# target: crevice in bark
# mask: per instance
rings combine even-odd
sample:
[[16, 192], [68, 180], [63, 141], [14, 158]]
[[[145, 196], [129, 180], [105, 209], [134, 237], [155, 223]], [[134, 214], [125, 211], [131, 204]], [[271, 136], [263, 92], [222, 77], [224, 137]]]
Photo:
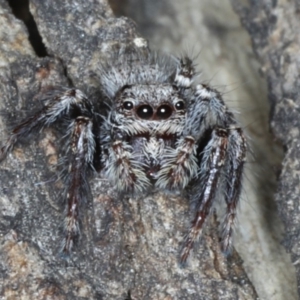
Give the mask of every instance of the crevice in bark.
[[29, 9], [29, 0], [7, 0], [7, 1], [10, 6], [15, 17], [20, 20], [23, 21], [28, 31], [29, 35], [29, 41], [33, 48], [38, 57], [44, 57], [48, 55], [46, 48], [42, 40], [42, 38], [39, 32], [35, 21]]

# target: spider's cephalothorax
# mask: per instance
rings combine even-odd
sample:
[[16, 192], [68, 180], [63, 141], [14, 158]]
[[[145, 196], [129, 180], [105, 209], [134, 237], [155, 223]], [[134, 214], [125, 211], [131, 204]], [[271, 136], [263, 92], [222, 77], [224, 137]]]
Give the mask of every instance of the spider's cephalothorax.
[[106, 110], [100, 109], [98, 104], [88, 98], [79, 90], [72, 88], [59, 88], [47, 95], [45, 107], [37, 113], [29, 117], [15, 127], [1, 149], [0, 160], [4, 158], [7, 153], [21, 137], [28, 135], [32, 130], [49, 126], [67, 116], [70, 123], [68, 127], [69, 145], [65, 160], [67, 164], [67, 177], [65, 236], [63, 247], [64, 252], [69, 253], [79, 232], [78, 217], [80, 202], [84, 202], [87, 172], [95, 167], [96, 161], [100, 163], [100, 169], [121, 193], [137, 194], [151, 190], [181, 192], [189, 185], [192, 195], [190, 200], [196, 203], [195, 217], [185, 241], [181, 256], [181, 262], [186, 260], [209, 212], [218, 189], [222, 188], [227, 207], [226, 215], [222, 227], [222, 247], [225, 252], [230, 249], [237, 204], [241, 193], [241, 183], [246, 150], [246, 144], [242, 131], [237, 125], [233, 115], [228, 109], [217, 91], [205, 85], [193, 85], [195, 70], [191, 59], [187, 57], [179, 59], [146, 55], [138, 55], [135, 59], [123, 56], [99, 68], [99, 77], [101, 93], [109, 102]]

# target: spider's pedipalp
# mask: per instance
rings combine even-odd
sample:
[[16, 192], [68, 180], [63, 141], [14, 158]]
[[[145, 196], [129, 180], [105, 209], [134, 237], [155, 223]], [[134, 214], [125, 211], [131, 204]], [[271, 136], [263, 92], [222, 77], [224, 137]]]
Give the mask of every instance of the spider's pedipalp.
[[120, 140], [116, 140], [112, 144], [108, 158], [105, 164], [106, 175], [119, 191], [123, 191], [131, 193], [134, 192], [143, 192], [148, 188], [150, 184], [149, 180], [146, 175], [143, 171], [143, 166], [139, 162], [137, 158], [132, 155], [132, 149], [127, 143]]
[[196, 153], [196, 148], [195, 139], [190, 136], [186, 136], [178, 142], [176, 151], [172, 151], [166, 154], [165, 162], [158, 174], [158, 179], [156, 185], [158, 187], [161, 189], [168, 189], [173, 190], [184, 189], [190, 181], [197, 173], [197, 163], [195, 155]]

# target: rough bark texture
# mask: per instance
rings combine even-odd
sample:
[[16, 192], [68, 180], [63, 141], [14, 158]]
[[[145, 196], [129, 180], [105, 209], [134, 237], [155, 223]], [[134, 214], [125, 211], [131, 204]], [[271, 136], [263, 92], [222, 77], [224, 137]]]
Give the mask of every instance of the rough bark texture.
[[[236, 251], [228, 261], [219, 251], [216, 221], [212, 219], [211, 230], [205, 234], [194, 256], [185, 268], [178, 266], [178, 254], [183, 237], [189, 225], [190, 216], [188, 201], [178, 198], [168, 198], [157, 195], [143, 199], [119, 199], [104, 179], [94, 178], [91, 182], [94, 201], [84, 207], [83, 232], [79, 245], [70, 260], [66, 261], [58, 255], [61, 238], [59, 230], [63, 218], [62, 187], [60, 182], [55, 181], [51, 167], [57, 162], [60, 148], [59, 132], [47, 128], [39, 137], [17, 145], [1, 167], [1, 296], [5, 299], [214, 299], [256, 299], [256, 294], [246, 275]], [[117, 49], [135, 47], [142, 41], [137, 34], [133, 22], [124, 18], [114, 18], [106, 1], [44, 1], [30, 0], [30, 7], [49, 56], [37, 58], [28, 42], [26, 30], [20, 21], [14, 18], [6, 2], [1, 0], [1, 108], [5, 116], [2, 120], [2, 128], [9, 129], [8, 124], [40, 106], [38, 95], [48, 86], [71, 84], [96, 97], [97, 85], [90, 73], [96, 72], [100, 62]]]
[[[184, 50], [194, 53], [197, 59], [198, 66], [202, 72], [200, 80], [209, 83], [224, 92], [225, 99], [229, 106], [240, 112], [238, 117], [248, 137], [250, 153], [248, 160], [244, 184], [244, 196], [241, 202], [236, 230], [235, 246], [244, 261], [245, 268], [258, 293], [260, 299], [298, 299], [295, 271], [290, 259], [281, 243], [284, 234], [284, 229], [278, 215], [273, 195], [276, 189], [276, 174], [281, 168], [282, 153], [281, 146], [269, 132], [269, 110], [267, 92], [267, 83], [261, 71], [267, 67], [270, 72], [274, 69], [270, 63], [262, 68], [252, 50], [250, 37], [247, 32], [241, 25], [238, 16], [234, 11], [237, 1], [232, 7], [229, 0], [191, 0], [187, 1], [175, 0], [169, 1], [151, 0], [129, 0], [125, 1], [113, 0], [114, 8], [121, 14], [128, 15], [137, 22], [139, 30], [149, 40], [152, 47], [175, 53], [180, 53]], [[272, 19], [261, 18], [256, 16], [264, 16], [264, 11], [259, 5], [260, 1], [250, 1], [251, 9], [256, 7], [255, 13], [247, 15], [248, 21], [251, 25], [251, 34], [259, 38], [259, 43], [268, 43], [267, 28], [272, 26]], [[287, 13], [278, 26], [288, 26], [290, 21]], [[286, 2], [285, 7], [293, 11], [294, 2]], [[299, 26], [295, 25], [293, 33], [295, 37]], [[268, 51], [272, 51], [273, 46], [269, 46]], [[271, 10], [273, 6], [265, 4]], [[266, 54], [265, 47], [261, 53]], [[256, 22], [262, 25], [256, 27]]]
[[285, 155], [279, 179], [279, 184], [276, 199], [280, 214], [285, 226], [284, 245], [291, 254], [292, 262], [295, 266], [297, 271], [298, 285], [298, 291], [300, 284], [300, 270], [299, 266], [300, 252], [300, 245], [299, 176], [300, 165], [299, 160], [300, 154], [299, 147], [300, 131], [299, 133], [300, 123], [299, 113], [300, 111], [300, 80], [299, 82], [300, 68], [299, 54], [300, 52], [300, 37], [299, 33], [300, 23], [299, 13], [300, 6], [299, 1], [271, 1], [267, 0], [257, 1], [249, 1], [246, 6], [242, 1], [235, 0], [233, 2], [235, 9], [240, 16], [243, 24], [251, 36], [254, 49], [261, 63], [261, 69], [268, 82], [269, 98], [271, 105], [270, 122], [273, 133], [276, 138], [281, 141], [285, 149]]
[[[60, 138], [63, 130], [47, 129], [38, 136], [17, 145], [12, 153], [0, 166], [0, 228], [1, 232], [0, 267], [0, 296], [4, 299], [222, 299], [254, 299], [258, 297], [244, 270], [240, 256], [234, 250], [232, 257], [226, 258], [219, 251], [217, 224], [215, 217], [211, 219], [187, 266], [182, 268], [178, 264], [178, 256], [181, 243], [191, 220], [189, 205], [185, 199], [165, 197], [161, 195], [153, 195], [143, 199], [120, 199], [105, 179], [96, 176], [91, 181], [93, 200], [84, 207], [82, 220], [83, 230], [79, 245], [69, 261], [62, 259], [58, 253], [62, 236], [60, 230], [63, 217], [63, 184], [55, 179], [54, 173], [60, 150]], [[48, 86], [73, 85], [97, 99], [97, 84], [92, 74], [96, 72], [100, 62], [117, 49], [131, 49], [145, 44], [136, 31], [135, 24], [129, 19], [115, 17], [105, 0], [50, 1], [30, 0], [30, 8], [47, 49], [47, 57], [38, 58], [29, 44], [25, 26], [13, 16], [6, 1], [0, 0], [0, 108], [2, 112], [0, 122], [4, 137], [10, 125], [41, 105], [38, 98]], [[230, 94], [230, 99], [244, 98], [243, 103], [255, 101], [250, 110], [255, 109], [258, 126], [249, 128], [260, 141], [271, 144], [269, 136], [264, 132], [267, 107], [264, 103], [254, 100], [264, 93], [249, 46], [241, 51], [235, 46], [248, 44], [237, 35], [230, 39], [225, 39], [240, 28], [229, 5], [222, 7], [221, 14], [213, 14], [214, 7], [208, 5], [209, 1], [129, 1], [115, 2], [116, 11], [130, 15], [138, 22], [140, 29], [155, 47], [179, 53], [178, 43], [194, 46], [192, 41], [199, 40], [203, 48], [200, 62], [208, 80], [218, 71], [213, 83], [228, 85], [231, 90], [240, 85], [240, 78], [255, 78], [245, 88], [241, 94]], [[289, 299], [296, 299], [287, 259], [280, 248], [278, 234], [274, 234], [274, 222], [278, 231], [277, 220], [268, 195], [257, 197], [265, 187], [270, 185], [272, 176], [268, 174], [268, 179], [256, 179], [251, 188], [245, 187], [251, 213], [241, 211], [240, 223], [250, 224], [252, 215], [257, 227], [251, 225], [241, 230], [238, 247], [243, 256], [247, 271], [259, 293], [261, 299]], [[262, 201], [275, 221], [262, 226], [263, 214], [255, 205], [256, 201]], [[259, 162], [266, 160], [266, 155], [257, 145]], [[283, 269], [282, 276], [275, 275], [279, 269]], [[272, 154], [271, 145], [263, 145]], [[222, 19], [224, 10], [229, 17]], [[252, 117], [245, 124], [254, 122]]]

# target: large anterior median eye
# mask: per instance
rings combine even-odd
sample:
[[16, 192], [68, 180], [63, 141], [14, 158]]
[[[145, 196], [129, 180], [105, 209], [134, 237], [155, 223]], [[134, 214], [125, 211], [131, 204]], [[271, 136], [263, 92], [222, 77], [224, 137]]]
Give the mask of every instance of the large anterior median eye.
[[185, 105], [183, 101], [178, 101], [175, 105], [176, 110], [183, 110], [185, 107]]
[[172, 108], [168, 105], [162, 105], [160, 106], [159, 106], [157, 110], [156, 115], [158, 119], [168, 119], [172, 114]]
[[131, 110], [133, 107], [133, 103], [130, 101], [125, 101], [123, 104], [123, 108], [127, 110]]
[[142, 119], [146, 119], [146, 120], [151, 118], [153, 115], [153, 110], [151, 106], [149, 105], [141, 105], [137, 110], [136, 112], [138, 116]]

